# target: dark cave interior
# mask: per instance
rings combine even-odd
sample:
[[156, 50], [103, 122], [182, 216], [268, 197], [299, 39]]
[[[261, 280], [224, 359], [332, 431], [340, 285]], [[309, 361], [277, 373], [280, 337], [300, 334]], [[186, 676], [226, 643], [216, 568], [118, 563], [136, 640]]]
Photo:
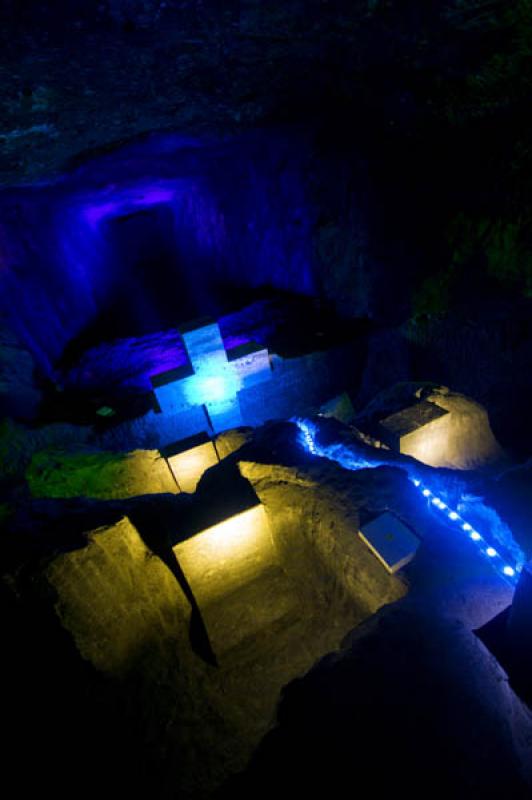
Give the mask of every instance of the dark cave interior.
[[240, 0], [5, 1], [0, 11], [0, 593], [6, 626], [3, 706], [8, 776], [21, 796], [38, 791], [65, 797], [237, 798], [285, 793], [319, 798], [358, 784], [380, 799], [399, 789], [419, 799], [435, 784], [452, 798], [527, 798], [532, 787], [532, 414], [532, 151], [528, 118], [532, 92], [532, 0], [354, 0]]

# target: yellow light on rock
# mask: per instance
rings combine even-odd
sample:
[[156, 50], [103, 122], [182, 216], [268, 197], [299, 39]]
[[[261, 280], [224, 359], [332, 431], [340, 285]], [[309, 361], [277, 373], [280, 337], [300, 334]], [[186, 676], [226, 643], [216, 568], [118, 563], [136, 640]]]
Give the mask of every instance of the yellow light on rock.
[[501, 459], [502, 451], [491, 430], [487, 413], [483, 407], [471, 399], [442, 387], [434, 389], [427, 398], [416, 401], [379, 421], [380, 439], [390, 447], [433, 467], [448, 467], [458, 469], [471, 469]]
[[176, 483], [181, 491], [190, 493], [194, 492], [201, 477], [207, 469], [219, 462], [219, 458], [214, 443], [206, 436], [197, 436], [183, 441], [163, 452]]
[[289, 613], [297, 604], [298, 600], [278, 560], [266, 514], [262, 505], [257, 505], [205, 530], [174, 547], [174, 552], [196, 600], [211, 646], [218, 657], [244, 640], [257, 635], [259, 631]]
[[175, 554], [199, 603], [210, 602], [232, 592], [239, 586], [252, 580], [266, 568], [277, 561], [268, 520], [262, 505], [257, 505], [231, 517], [199, 533], [174, 547]]

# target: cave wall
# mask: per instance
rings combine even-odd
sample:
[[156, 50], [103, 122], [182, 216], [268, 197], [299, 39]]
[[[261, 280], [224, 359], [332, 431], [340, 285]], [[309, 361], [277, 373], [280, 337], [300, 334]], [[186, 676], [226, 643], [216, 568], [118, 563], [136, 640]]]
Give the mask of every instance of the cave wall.
[[[422, 264], [421, 251], [405, 231], [413, 214], [410, 201], [403, 200], [401, 213], [398, 197], [383, 201], [381, 178], [374, 179], [364, 158], [354, 149], [336, 154], [311, 127], [285, 126], [264, 129], [227, 139], [186, 138], [175, 135], [153, 135], [104, 153], [94, 154], [56, 181], [36, 186], [4, 190], [0, 195], [0, 312], [48, 375], [73, 340], [86, 346], [116, 338], [156, 332], [200, 315], [218, 316], [241, 308], [269, 291], [316, 298], [320, 305], [344, 317], [369, 318], [393, 322], [408, 318], [412, 285]], [[397, 229], [404, 229], [398, 245]]]
[[[141, 304], [137, 317], [150, 319], [153, 330], [183, 321], [184, 308], [179, 309], [179, 296], [185, 291], [190, 299], [185, 319], [204, 314], [217, 314], [245, 303], [249, 293], [264, 287], [301, 294], [312, 294], [316, 287], [311, 243], [314, 212], [304, 175], [311, 156], [310, 143], [301, 135], [285, 135], [268, 132], [225, 142], [186, 140], [175, 136], [151, 137], [83, 164], [59, 180], [43, 186], [5, 191], [0, 197], [0, 311], [49, 374], [69, 342], [87, 332], [121, 304]], [[156, 297], [150, 297], [150, 268], [132, 278], [116, 256], [110, 220], [161, 209], [171, 218], [176, 259], [175, 272], [168, 271], [168, 292], [176, 295], [176, 317], [161, 314]], [[140, 331], [115, 327], [115, 336], [133, 335]]]
[[[195, 137], [207, 134], [223, 140], [251, 129], [295, 122], [319, 128], [334, 154], [349, 146], [365, 157], [372, 168], [368, 186], [381, 185], [372, 197], [359, 173], [354, 181], [349, 167], [338, 158], [335, 182], [329, 181], [330, 198], [318, 205], [317, 258], [323, 294], [351, 312], [364, 308], [368, 275], [378, 273], [389, 294], [377, 291], [370, 304], [388, 303], [388, 315], [401, 305], [402, 287], [415, 272], [420, 276], [414, 301], [418, 313], [440, 313], [480, 292], [532, 295], [532, 260], [530, 256], [530, 168], [529, 125], [532, 14], [529, 0], [483, 5], [474, 0], [439, 4], [394, 0], [313, 0], [221, 2], [217, 0], [103, 0], [99, 4], [5, 0], [0, 40], [4, 81], [0, 89], [0, 185], [31, 184], [64, 174], [71, 159], [97, 148], [106, 148], [152, 131], [179, 131]], [[373, 215], [378, 206], [387, 223], [371, 233], [373, 253], [368, 261], [366, 211]], [[425, 238], [428, 252], [424, 263], [416, 266], [408, 240]], [[272, 166], [266, 144], [263, 171]]]
[[[531, 20], [529, 0], [482, 9], [472, 0], [454, 11], [446, 4], [428, 7], [422, 0], [378, 2], [315, 1], [220, 3], [215, 0], [158, 3], [123, 0], [72, 4], [28, 0], [5, 3], [2, 45], [5, 80], [0, 95], [2, 111], [0, 185], [9, 187], [20, 181], [35, 188], [5, 189], [0, 198], [0, 311], [47, 372], [72, 339], [84, 333], [119, 301], [119, 278], [100, 223], [93, 229], [80, 221], [81, 206], [120, 202], [123, 214], [138, 213], [140, 206], [123, 194], [161, 188], [161, 182], [182, 181], [171, 202], [178, 225], [177, 260], [210, 279], [194, 285], [199, 308], [219, 291], [219, 305], [247, 297], [235, 291], [261, 283], [316, 294], [343, 314], [400, 323], [410, 315], [434, 317], [460, 306], [466, 315], [481, 295], [530, 298], [530, 151], [525, 121], [529, 105]], [[155, 321], [162, 316], [140, 285], [135, 292], [139, 316]], [[311, 135], [279, 133], [279, 125], [296, 122], [319, 131], [321, 142], [310, 142]], [[191, 139], [165, 134], [117, 150], [117, 145], [154, 130], [185, 132]], [[79, 163], [80, 152], [96, 156], [92, 165]], [[450, 379], [451, 386], [485, 398]], [[198, 243], [198, 226], [210, 230]], [[434, 379], [446, 381], [444, 364]], [[472, 375], [480, 380], [482, 371], [473, 364]], [[433, 348], [425, 361], [433, 365]]]

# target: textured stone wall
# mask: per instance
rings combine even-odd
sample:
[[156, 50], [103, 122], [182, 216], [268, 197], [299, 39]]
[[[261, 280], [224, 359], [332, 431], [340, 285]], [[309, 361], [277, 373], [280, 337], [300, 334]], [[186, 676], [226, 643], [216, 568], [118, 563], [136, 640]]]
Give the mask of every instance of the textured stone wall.
[[388, 574], [357, 535], [359, 527], [358, 507], [364, 504], [364, 490], [351, 484], [344, 494], [338, 485], [323, 485], [317, 476], [300, 473], [295, 469], [243, 462], [238, 465], [242, 475], [249, 480], [267, 511], [275, 544], [285, 571], [308, 593], [309, 602], [328, 605], [336, 601], [351, 604], [366, 614], [373, 613], [383, 605], [398, 599], [406, 593], [406, 587], [399, 577]]
[[[73, 339], [95, 329], [103, 340], [162, 330], [199, 315], [217, 315], [240, 307], [264, 287], [311, 296], [316, 290], [312, 232], [317, 211], [309, 189], [313, 148], [308, 136], [300, 131], [252, 134], [229, 142], [214, 142], [177, 136], [153, 137], [81, 167], [55, 186], [4, 193], [0, 199], [0, 310], [47, 371]], [[124, 247], [119, 246], [120, 227], [133, 217], [133, 230], [122, 236]], [[140, 240], [128, 246], [134, 228]], [[168, 253], [159, 243], [168, 238]]]
[[54, 497], [58, 498], [79, 497], [106, 499], [123, 499], [147, 494], [170, 493], [178, 493], [178, 489], [165, 460], [157, 450], [137, 450], [127, 453], [115, 453], [78, 448], [73, 451], [43, 450], [35, 454], [25, 475], [31, 492], [34, 497]]
[[81, 655], [101, 671], [116, 676], [124, 675], [152, 662], [156, 669], [164, 669], [164, 658], [177, 658], [177, 642], [186, 628], [186, 601], [174, 577], [166, 566], [150, 552], [129, 520], [124, 517], [117, 525], [90, 533], [87, 547], [57, 557], [48, 567], [45, 577], [57, 594], [55, 607], [62, 624], [72, 636]]

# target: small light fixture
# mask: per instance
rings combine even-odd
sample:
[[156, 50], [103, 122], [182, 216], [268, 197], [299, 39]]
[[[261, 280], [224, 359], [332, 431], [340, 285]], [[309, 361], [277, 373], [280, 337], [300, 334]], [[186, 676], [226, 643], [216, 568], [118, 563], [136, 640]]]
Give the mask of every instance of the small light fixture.
[[497, 551], [492, 547], [488, 547], [486, 550], [486, 554], [490, 557], [494, 557], [497, 555]]

